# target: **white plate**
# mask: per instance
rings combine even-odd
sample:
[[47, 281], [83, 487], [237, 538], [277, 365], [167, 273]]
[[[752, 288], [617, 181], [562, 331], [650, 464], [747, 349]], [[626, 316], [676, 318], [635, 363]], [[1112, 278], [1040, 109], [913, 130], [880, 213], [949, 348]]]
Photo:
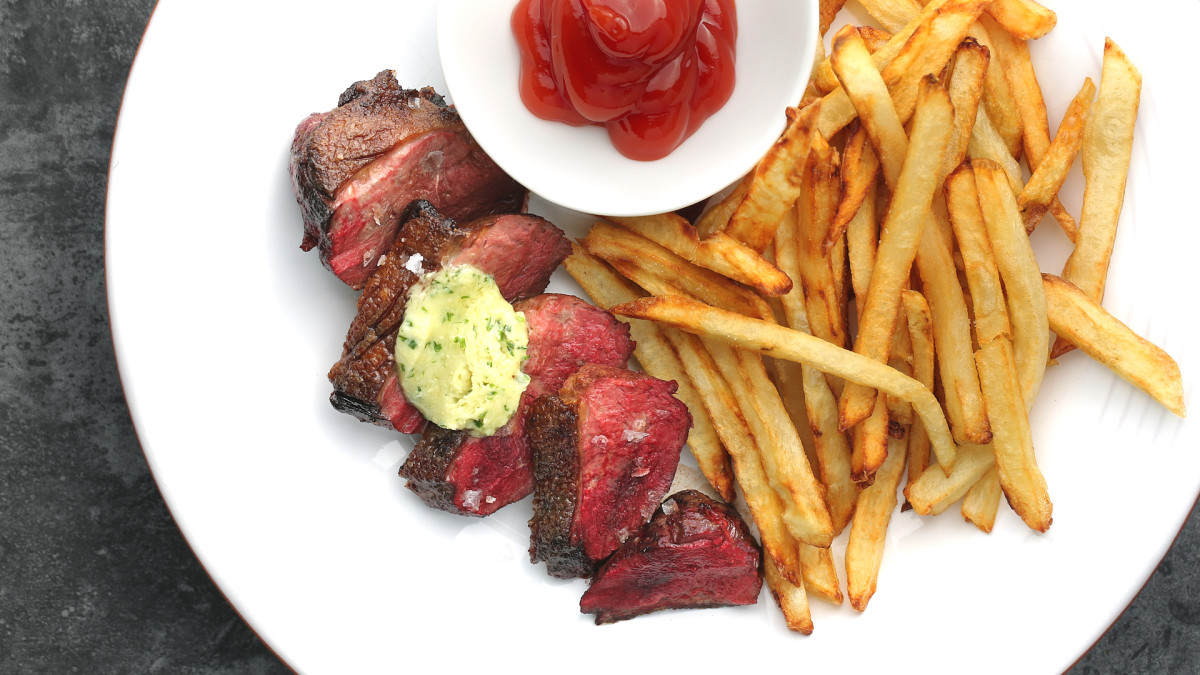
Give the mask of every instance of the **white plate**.
[[[769, 599], [747, 608], [664, 613], [599, 628], [576, 610], [585, 583], [555, 581], [526, 560], [528, 502], [478, 521], [428, 510], [403, 488], [395, 473], [409, 441], [332, 411], [325, 372], [338, 356], [355, 296], [299, 248], [302, 221], [289, 189], [285, 163], [294, 125], [311, 111], [331, 109], [343, 88], [390, 66], [403, 84], [443, 86], [434, 45], [434, 2], [163, 2], [156, 10], [130, 76], [112, 156], [107, 227], [107, 274], [114, 340], [127, 399], [149, 463], [180, 528], [218, 585], [271, 647], [301, 673], [409, 672], [432, 666], [505, 672], [504, 666], [557, 662], [582, 671], [697, 665], [707, 671], [793, 659], [807, 667], [840, 664], [889, 666], [919, 653], [927, 672], [1059, 672], [1086, 650], [1134, 596], [1166, 551], [1200, 491], [1200, 456], [1196, 421], [1183, 423], [1079, 353], [1048, 372], [1033, 419], [1037, 449], [1056, 507], [1050, 533], [1034, 535], [1004, 508], [990, 537], [950, 513], [934, 520], [896, 514], [876, 594], [865, 614], [813, 600], [814, 636], [788, 635]], [[1200, 239], [1194, 226], [1195, 88], [1187, 86], [1190, 51], [1162, 35], [1160, 19], [1195, 23], [1200, 17], [1196, 2], [1173, 2], [1150, 17], [1115, 2], [1063, 3], [1056, 31], [1032, 46], [1055, 123], [1086, 75], [1098, 79], [1102, 42], [1108, 30], [1146, 76], [1132, 172], [1106, 300], [1109, 310], [1177, 356], [1190, 400], [1200, 364], [1194, 301], [1200, 285], [1192, 259]], [[1056, 271], [1067, 249], [1049, 220], [1035, 234], [1047, 270]], [[576, 234], [585, 222], [544, 204], [537, 208]], [[1082, 190], [1076, 173], [1062, 200], [1076, 214]]]
[[491, 0], [442, 0], [437, 19], [439, 54], [451, 96], [480, 145], [513, 177], [548, 200], [582, 212], [618, 216], [664, 213], [701, 201], [742, 177], [777, 139], [785, 124], [784, 110], [802, 99], [816, 49], [818, 3], [814, 0], [791, 0], [785, 3], [742, 2], [738, 12], [737, 80], [730, 100], [675, 151], [659, 160], [649, 162], [627, 159], [615, 149], [602, 127], [576, 127], [536, 118], [523, 106], [515, 80], [521, 58], [508, 26], [514, 3]]

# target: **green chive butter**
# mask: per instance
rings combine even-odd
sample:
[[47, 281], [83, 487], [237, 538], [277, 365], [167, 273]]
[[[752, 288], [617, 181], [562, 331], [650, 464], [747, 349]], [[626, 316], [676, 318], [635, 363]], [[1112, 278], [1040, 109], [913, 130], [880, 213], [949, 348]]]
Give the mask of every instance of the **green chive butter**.
[[529, 381], [521, 367], [526, 358], [528, 336], [525, 318], [504, 299], [491, 276], [472, 266], [463, 265], [437, 271], [424, 277], [410, 291], [405, 316], [397, 335], [395, 356], [402, 388], [408, 400], [431, 421], [444, 428], [466, 430], [475, 436], [488, 436], [507, 423]]

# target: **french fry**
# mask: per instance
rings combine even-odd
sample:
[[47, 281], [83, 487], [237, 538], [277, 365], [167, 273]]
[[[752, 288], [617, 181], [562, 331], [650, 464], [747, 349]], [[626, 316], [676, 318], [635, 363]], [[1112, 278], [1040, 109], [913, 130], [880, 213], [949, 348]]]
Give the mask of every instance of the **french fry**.
[[1144, 391], [1172, 412], [1181, 417], [1186, 415], [1181, 376], [1177, 363], [1164, 351], [1138, 335], [1108, 312], [1097, 302], [1069, 281], [1047, 274], [1043, 274], [1050, 328], [1062, 339], [1079, 348], [1123, 378]]
[[[885, 363], [888, 358], [893, 334], [896, 328], [901, 292], [907, 284], [933, 194], [937, 187], [942, 158], [950, 136], [953, 112], [947, 93], [934, 78], [928, 77], [923, 83], [921, 100], [914, 118], [911, 141], [907, 145], [901, 173], [888, 181], [896, 186], [881, 232], [881, 236], [854, 347], [856, 353]], [[866, 419], [871, 414], [876, 398], [873, 392], [859, 385], [848, 383], [839, 401], [839, 427], [847, 429]], [[890, 171], [888, 164], [881, 159], [886, 177]]]
[[[1023, 147], [1027, 163], [1034, 172], [1040, 166], [1050, 146], [1049, 128], [1044, 100], [1030, 57], [1028, 46], [1025, 41], [1014, 36], [985, 15], [981, 20], [992, 40], [993, 56], [1000, 63], [1021, 117]], [[1055, 196], [1050, 205], [1050, 211], [1068, 236], [1077, 229], [1076, 223]]]
[[940, 464], [948, 470], [953, 467], [956, 450], [939, 403], [930, 391], [918, 382], [887, 366], [831, 344], [817, 337], [769, 322], [750, 318], [678, 296], [665, 296], [641, 299], [612, 308], [614, 314], [650, 320], [696, 334], [706, 335], [730, 342], [733, 346], [754, 351], [777, 358], [803, 363], [846, 380], [858, 382], [909, 401], [925, 426]]
[[850, 531], [845, 557], [848, 596], [852, 607], [860, 612], [865, 610], [876, 589], [879, 571], [883, 556], [886, 531], [897, 502], [897, 490], [904, 472], [907, 444], [907, 440], [892, 438], [889, 443], [886, 460], [876, 473], [875, 483], [863, 490]]
[[760, 161], [754, 170], [745, 197], [732, 214], [725, 231], [731, 237], [760, 253], [768, 246], [786, 210], [792, 207], [799, 195], [803, 168], [816, 132], [816, 122], [822, 103], [816, 101], [798, 112], [779, 139]]
[[610, 221], [639, 234], [673, 252], [692, 263], [754, 288], [763, 295], [776, 296], [787, 292], [791, 288], [792, 280], [758, 253], [720, 231], [701, 239], [696, 229], [683, 218], [673, 213], [657, 215], [634, 217], [608, 217]]
[[1003, 170], [993, 163], [984, 160], [973, 163], [980, 207], [1009, 304], [1009, 314], [1013, 335], [1012, 342], [1023, 400], [1027, 409], [1032, 406], [1042, 382], [1049, 347], [1045, 292], [1039, 282], [1041, 271], [1020, 219], [1015, 198], [1007, 188]]
[[1002, 491], [997, 470], [993, 465], [967, 492], [962, 501], [961, 512], [964, 518], [975, 525], [984, 532], [991, 532], [994, 524]]
[[817, 547], [829, 547], [833, 537], [831, 520], [824, 499], [823, 488], [812, 473], [801, 442], [775, 387], [770, 381], [759, 355], [732, 350], [727, 343], [706, 339], [705, 345], [731, 389], [756, 442], [763, 468], [769, 482], [779, 495], [784, 505], [783, 520], [788, 529], [796, 539]]
[[783, 577], [779, 571], [776, 563], [768, 559], [763, 565], [764, 573], [764, 580], [785, 618], [785, 623], [789, 630], [801, 633], [806, 635], [811, 634], [814, 628], [806, 591], [803, 583], [794, 583]]
[[[1082, 88], [1070, 104], [1042, 162], [1027, 181], [1018, 198], [1018, 203], [1027, 233], [1033, 231], [1051, 205], [1068, 174], [1082, 143], [1085, 126], [1090, 113], [1096, 90], [1091, 78], [1085, 78]], [[1069, 231], [1066, 235], [1074, 242], [1077, 236], [1076, 231]]]
[[870, 16], [886, 29], [894, 32], [902, 30], [915, 20], [921, 13], [923, 5], [915, 0], [860, 0], [860, 3]]
[[970, 163], [964, 163], [950, 175], [945, 184], [945, 194], [951, 220], [962, 257], [972, 301], [976, 340], [981, 345], [999, 338], [1011, 338], [1009, 315], [998, 268], [979, 203], [974, 170]]
[[968, 157], [972, 159], [987, 159], [995, 162], [1004, 168], [1010, 187], [1015, 194], [1019, 194], [1023, 186], [1021, 168], [1018, 162], [1008, 150], [1004, 139], [993, 124], [987, 110], [981, 107], [977, 112], [977, 116], [968, 145]]
[[826, 34], [837, 15], [844, 5], [847, 0], [820, 0], [819, 5], [819, 35], [823, 36]]
[[801, 542], [799, 546], [799, 553], [806, 590], [836, 605], [840, 605], [843, 599], [836, 568], [830, 548], [813, 547]]
[[[917, 291], [907, 290], [901, 295], [913, 352], [913, 377], [931, 391], [934, 389], [935, 367], [935, 350], [933, 330], [929, 307], [924, 297]], [[910, 425], [908, 447], [909, 463], [907, 484], [911, 484], [928, 466], [930, 461], [930, 442], [922, 424]]]
[[991, 124], [1007, 150], [1009, 158], [1018, 158], [1021, 153], [1023, 132], [1020, 115], [1002, 68], [995, 60], [990, 38], [986, 30], [977, 22], [969, 31], [968, 35], [989, 51], [989, 66], [985, 75], [983, 105]]
[[796, 204], [796, 214], [798, 221], [798, 258], [800, 275], [805, 294], [808, 318], [813, 335], [840, 346], [847, 344], [846, 320], [832, 260], [834, 251], [825, 247], [824, 242], [835, 215], [839, 188], [839, 166], [836, 151], [825, 142], [823, 138], [817, 137], [805, 173], [801, 194]]
[[960, 445], [957, 449], [957, 457], [954, 468], [948, 473], [936, 465], [929, 466], [919, 477], [905, 488], [904, 493], [906, 498], [916, 512], [921, 515], [937, 515], [943, 512], [965, 495], [972, 486], [980, 480], [987, 471], [995, 466], [995, 455], [994, 448], [990, 445]]
[[1102, 301], [1106, 277], [1123, 200], [1132, 152], [1134, 128], [1140, 100], [1141, 75], [1117, 44], [1106, 38], [1099, 93], [1085, 131], [1082, 153], [1085, 188], [1078, 236], [1075, 248], [1067, 261], [1061, 276], [1074, 284], [1094, 300]]
[[908, 148], [907, 136], [892, 101], [891, 95], [857, 30], [851, 25], [845, 25], [833, 38], [830, 60], [835, 73], [850, 100], [884, 170], [884, 174], [890, 187], [894, 189]]
[[[945, 238], [942, 226], [931, 223], [923, 228], [916, 261], [924, 296], [928, 303], [933, 321], [938, 370], [944, 392], [946, 414], [958, 442], [980, 444], [990, 442], [991, 435], [974, 361], [969, 315], [951, 253], [951, 243]], [[949, 470], [948, 466], [941, 462], [938, 454], [943, 470]]]
[[[812, 432], [814, 449], [835, 536], [842, 531], [852, 516], [858, 492], [850, 472], [850, 450], [845, 434], [837, 428], [837, 408], [836, 401], [823, 374], [817, 370], [803, 364], [792, 364], [801, 369], [806, 415]], [[786, 219], [775, 235], [775, 260], [782, 270], [799, 280], [799, 241], [794, 217]], [[798, 282], [780, 301], [787, 324], [793, 329], [811, 334], [806, 307], [803, 287]], [[787, 363], [777, 359], [775, 363]]]
[[869, 390], [876, 399], [871, 414], [851, 429], [851, 458], [850, 467], [852, 479], [861, 486], [870, 486], [874, 481], [874, 475], [887, 458], [889, 450], [889, 412], [885, 394]]
[[670, 290], [663, 287], [677, 288], [714, 305], [732, 310], [749, 312], [759, 318], [769, 318], [773, 316], [769, 306], [763, 299], [751, 291], [714, 272], [692, 264], [676, 254], [638, 234], [604, 222], [596, 222], [583, 241], [583, 247], [590, 253], [606, 261], [627, 277], [653, 294], [670, 294]]
[[[687, 441], [701, 471], [720, 496], [727, 501], [732, 502], [734, 477], [730, 461], [701, 398], [673, 347], [659, 328], [652, 323], [634, 319], [627, 319], [635, 346], [634, 356], [645, 372], [660, 379], [676, 381], [678, 388], [676, 396], [688, 406], [693, 422]], [[634, 300], [642, 295], [635, 286], [615, 272], [601, 260], [587, 253], [578, 244], [572, 243], [573, 252], [564, 262], [564, 267], [598, 306], [606, 310], [615, 305]]]
[[939, 176], [945, 177], [965, 159], [984, 90], [984, 83], [989, 64], [989, 51], [972, 38], [968, 37], [959, 46], [955, 54], [953, 69], [948, 82], [947, 89], [954, 111], [954, 127], [947, 146]]
[[1012, 347], [1006, 339], [999, 338], [981, 346], [975, 357], [980, 371], [984, 397], [992, 423], [993, 445], [997, 470], [1001, 486], [1012, 508], [1031, 529], [1044, 533], [1052, 522], [1052, 504], [1049, 498], [1045, 480], [1037, 465], [1025, 402], [1022, 398]]
[[841, 196], [833, 223], [824, 240], [824, 246], [827, 250], [843, 236], [850, 222], [870, 199], [873, 212], [874, 187], [879, 170], [879, 161], [869, 142], [865, 128], [858, 124], [849, 135], [842, 157], [840, 177], [841, 181]]
[[738, 182], [736, 186], [716, 204], [701, 214], [695, 225], [698, 234], [701, 238], [706, 238], [717, 232], [725, 230], [733, 213], [745, 197], [754, 173], [751, 173]]
[[1032, 40], [1042, 37], [1055, 27], [1057, 18], [1054, 12], [1032, 0], [994, 0], [986, 11], [994, 20], [1017, 39], [1024, 40]]
[[712, 357], [697, 336], [665, 327], [662, 332], [675, 349], [688, 375], [696, 387], [720, 437], [731, 458], [737, 481], [759, 533], [764, 552], [772, 558], [780, 574], [794, 584], [802, 584], [797, 544], [783, 523], [783, 506], [776, 491], [771, 487], [759, 459], [753, 436], [741, 415], [738, 403]]

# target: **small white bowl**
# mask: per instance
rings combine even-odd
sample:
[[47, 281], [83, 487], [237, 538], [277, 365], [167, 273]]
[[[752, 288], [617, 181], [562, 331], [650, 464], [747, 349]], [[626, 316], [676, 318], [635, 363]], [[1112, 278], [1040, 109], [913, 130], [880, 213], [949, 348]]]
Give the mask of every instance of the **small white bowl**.
[[648, 162], [628, 159], [614, 149], [603, 127], [576, 127], [537, 118], [524, 107], [518, 91], [519, 52], [510, 27], [513, 0], [441, 0], [437, 20], [438, 51], [450, 98], [477, 141], [504, 170], [542, 198], [568, 208], [597, 215], [626, 216], [668, 212], [698, 202], [719, 191], [746, 173], [775, 141], [785, 125], [785, 107], [799, 104], [811, 71], [817, 44], [818, 0], [743, 0], [737, 4], [738, 33], [735, 88], [729, 101], [678, 148], [663, 159]]

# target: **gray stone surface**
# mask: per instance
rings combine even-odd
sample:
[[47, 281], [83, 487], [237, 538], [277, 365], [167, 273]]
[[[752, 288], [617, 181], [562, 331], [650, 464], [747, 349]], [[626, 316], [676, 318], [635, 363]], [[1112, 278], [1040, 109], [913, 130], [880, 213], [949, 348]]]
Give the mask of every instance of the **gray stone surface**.
[[[109, 150], [125, 78], [154, 3], [150, 0], [0, 0], [0, 673], [114, 673], [253, 674], [289, 672], [240, 620], [196, 561], [168, 513], [145, 464], [124, 403], [108, 331], [103, 274], [103, 215]], [[1200, 576], [1194, 563], [1200, 553], [1200, 524], [1195, 516], [1134, 604], [1070, 673], [1200, 673]]]

